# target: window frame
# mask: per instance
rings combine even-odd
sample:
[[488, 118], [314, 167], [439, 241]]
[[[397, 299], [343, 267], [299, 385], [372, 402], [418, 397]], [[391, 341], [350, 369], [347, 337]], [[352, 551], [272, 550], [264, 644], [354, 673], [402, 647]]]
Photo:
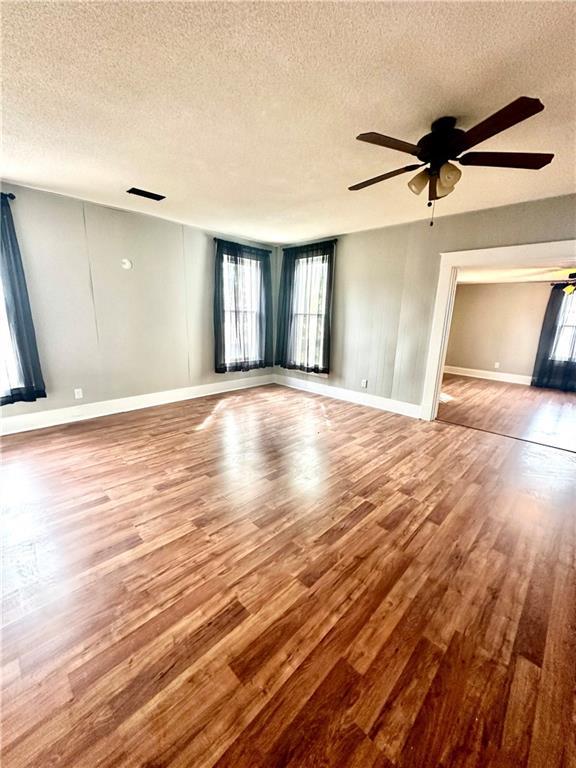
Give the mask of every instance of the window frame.
[[576, 363], [576, 347], [573, 351], [573, 356], [558, 355], [557, 353], [561, 338], [567, 330], [576, 335], [576, 292], [563, 295], [562, 304], [560, 310], [560, 320], [556, 329], [555, 336], [551, 348], [549, 359], [556, 363]]
[[[247, 361], [249, 365], [253, 365], [257, 366], [262, 361], [260, 357], [255, 354], [251, 357], [245, 358], [240, 354], [241, 350], [237, 348], [235, 357], [229, 356], [227, 352], [229, 345], [227, 341], [227, 325], [232, 326], [231, 320], [235, 316], [243, 314], [253, 316], [254, 323], [258, 325], [262, 312], [260, 296], [258, 298], [258, 306], [247, 309], [234, 308], [234, 307], [227, 308], [226, 301], [228, 297], [226, 289], [226, 269], [235, 264], [237, 271], [240, 271], [241, 262], [247, 262], [250, 260], [243, 256], [236, 256], [232, 257], [228, 254], [224, 254], [223, 273], [224, 288], [223, 295], [223, 309], [224, 321], [223, 325], [224, 343], [224, 363], [227, 367], [241, 364]], [[262, 266], [258, 260], [252, 260], [257, 266], [259, 289], [262, 290]], [[243, 269], [247, 268], [248, 265], [241, 264]], [[250, 350], [255, 353], [258, 350]]]
[[4, 287], [2, 275], [0, 273], [0, 348], [2, 352], [0, 359], [0, 397], [4, 398], [8, 398], [11, 391], [25, 388], [25, 383], [23, 372], [20, 364], [17, 343], [12, 334], [6, 308]]
[[[278, 327], [276, 357], [276, 364], [290, 370], [298, 370], [308, 374], [327, 376], [330, 372], [332, 306], [336, 239], [312, 244], [284, 249], [278, 311]], [[298, 272], [307, 261], [312, 265], [317, 259], [321, 260], [324, 274], [322, 281], [322, 294], [317, 300], [318, 311], [310, 311], [311, 303], [308, 297], [308, 310], [304, 312], [297, 302], [299, 297]], [[303, 327], [309, 326], [310, 318], [318, 318], [317, 326], [314, 357], [301, 356], [301, 351], [312, 346], [310, 342], [295, 338], [295, 327], [299, 317], [304, 321], [299, 324]], [[321, 329], [321, 335], [318, 339], [318, 329]], [[302, 282], [306, 287], [307, 277]]]
[[[248, 370], [273, 366], [272, 313], [270, 251], [214, 237], [215, 244], [214, 333], [215, 373], [223, 373]], [[256, 283], [258, 287], [258, 294], [254, 305], [245, 309], [246, 303], [244, 299], [241, 304], [230, 303], [230, 267], [236, 265], [236, 277], [231, 280], [236, 287], [247, 285], [240, 277], [243, 261], [247, 268], [250, 262], [257, 264]], [[242, 314], [248, 313], [254, 316], [255, 348], [247, 350], [250, 357], [242, 356], [242, 344], [233, 351], [230, 349], [231, 340], [230, 335], [239, 325], [232, 320]], [[243, 324], [244, 331], [250, 326]], [[242, 338], [247, 336], [245, 331]]]
[[[318, 335], [318, 328], [322, 327], [322, 335], [320, 339], [316, 337], [314, 341], [314, 366], [305, 365], [309, 358], [305, 355], [300, 359], [300, 353], [304, 346], [310, 349], [310, 340], [295, 340], [289, 362], [298, 370], [319, 375], [327, 375], [328, 361], [324, 360], [323, 337], [326, 317], [330, 310], [327, 299], [330, 266], [328, 260], [323, 260], [322, 255], [303, 255], [296, 258], [295, 264], [294, 284], [297, 288], [299, 270], [313, 269], [314, 261], [321, 260], [322, 273], [320, 290], [323, 292], [318, 296], [318, 308], [323, 311], [298, 311], [303, 308], [297, 306], [299, 295], [295, 292], [293, 299], [293, 305], [291, 309], [291, 329], [298, 325], [298, 319], [303, 318], [302, 327], [309, 326], [311, 318], [316, 318], [317, 324], [316, 332]], [[300, 350], [297, 356], [296, 349]], [[306, 282], [306, 275], [303, 281]]]

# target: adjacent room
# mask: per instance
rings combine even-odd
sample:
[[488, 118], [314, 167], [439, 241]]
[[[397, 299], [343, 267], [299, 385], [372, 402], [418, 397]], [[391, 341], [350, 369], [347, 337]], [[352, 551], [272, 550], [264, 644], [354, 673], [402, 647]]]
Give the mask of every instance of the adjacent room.
[[439, 420], [576, 452], [576, 273], [567, 268], [544, 268], [526, 269], [464, 269], [459, 273], [438, 412]]
[[0, 299], [0, 389], [2, 541], [1, 761], [8, 768], [575, 768], [576, 756], [576, 263], [576, 4], [569, 2], [259, 2], [3, 0], [2, 5], [2, 148]]

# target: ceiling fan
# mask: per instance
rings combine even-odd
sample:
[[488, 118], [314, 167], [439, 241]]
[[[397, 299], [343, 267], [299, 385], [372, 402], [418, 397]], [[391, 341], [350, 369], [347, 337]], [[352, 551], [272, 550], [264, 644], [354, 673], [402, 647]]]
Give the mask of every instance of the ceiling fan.
[[397, 150], [414, 156], [422, 162], [403, 167], [361, 182], [348, 188], [353, 191], [358, 190], [404, 173], [428, 166], [411, 179], [408, 185], [412, 192], [419, 195], [427, 185], [429, 205], [434, 201], [451, 193], [462, 174], [461, 170], [449, 160], [455, 160], [461, 165], [482, 166], [538, 170], [552, 161], [554, 154], [513, 152], [467, 152], [473, 147], [543, 110], [544, 106], [539, 99], [522, 96], [466, 131], [456, 128], [457, 119], [453, 117], [442, 117], [432, 122], [431, 131], [414, 144], [373, 132], [364, 133], [357, 136], [358, 140]]

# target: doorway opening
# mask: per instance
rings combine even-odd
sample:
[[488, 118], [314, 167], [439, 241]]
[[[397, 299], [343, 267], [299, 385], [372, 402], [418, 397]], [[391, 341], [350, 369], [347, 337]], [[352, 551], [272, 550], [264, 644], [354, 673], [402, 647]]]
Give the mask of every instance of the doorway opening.
[[[576, 396], [571, 383], [553, 376], [541, 386], [533, 386], [533, 375], [541, 362], [542, 338], [554, 352], [549, 353], [556, 371], [570, 370], [564, 376], [572, 377], [576, 368], [569, 363], [567, 368], [561, 363], [576, 355], [576, 327], [570, 327], [572, 303], [576, 309], [576, 293], [562, 293], [570, 274], [576, 271], [576, 241], [557, 242], [443, 254], [435, 308], [422, 414], [423, 418], [432, 419], [570, 451], [576, 452]], [[543, 333], [550, 316], [551, 293], [563, 313], [552, 335]]]

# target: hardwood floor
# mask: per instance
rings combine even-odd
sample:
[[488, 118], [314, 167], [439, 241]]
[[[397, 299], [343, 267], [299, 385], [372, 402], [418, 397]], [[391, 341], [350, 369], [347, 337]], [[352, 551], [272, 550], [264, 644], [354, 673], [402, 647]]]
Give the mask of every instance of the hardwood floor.
[[515, 384], [511, 384], [448, 374], [444, 374], [442, 392], [451, 399], [447, 402], [440, 402], [438, 417], [441, 421], [467, 426], [576, 452], [576, 394]]
[[180, 767], [193, 768], [330, 768], [569, 768], [576, 764], [574, 688], [576, 680], [576, 455], [437, 422], [427, 423], [271, 385], [5, 438], [2, 470], [4, 495], [3, 767], [8, 768]]

